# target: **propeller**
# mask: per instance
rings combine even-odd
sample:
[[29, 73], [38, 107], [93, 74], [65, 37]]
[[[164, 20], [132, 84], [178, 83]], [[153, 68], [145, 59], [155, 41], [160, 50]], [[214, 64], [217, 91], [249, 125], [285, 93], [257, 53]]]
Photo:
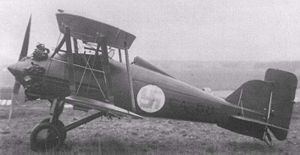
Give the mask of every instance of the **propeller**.
[[[23, 42], [22, 48], [20, 53], [18, 61], [19, 61], [23, 58], [27, 56], [29, 44], [30, 33], [31, 23], [31, 16], [30, 16], [26, 30], [25, 35]], [[17, 102], [16, 97], [18, 95], [20, 87], [20, 83], [16, 80], [15, 79], [14, 88], [13, 86], [13, 91], [11, 99], [11, 105], [9, 113], [9, 120], [11, 119], [13, 110], [13, 105]]]

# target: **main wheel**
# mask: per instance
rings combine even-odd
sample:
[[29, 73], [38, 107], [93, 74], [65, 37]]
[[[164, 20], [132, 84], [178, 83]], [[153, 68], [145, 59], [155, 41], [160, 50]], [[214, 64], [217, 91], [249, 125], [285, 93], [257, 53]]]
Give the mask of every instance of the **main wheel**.
[[[66, 138], [67, 132], [65, 131], [65, 127], [62, 121], [58, 120], [53, 123], [53, 124], [58, 127], [59, 131], [60, 132], [62, 136], [62, 140], [64, 140], [62, 142], [63, 144]], [[41, 123], [49, 123], [50, 122], [50, 118], [47, 118], [43, 120], [42, 119]]]
[[31, 149], [35, 151], [45, 151], [54, 149], [58, 149], [62, 144], [63, 142], [63, 138], [61, 133], [59, 127], [49, 123], [45, 122], [44, 123], [40, 123], [39, 125], [35, 127], [31, 134], [30, 141], [31, 145]]

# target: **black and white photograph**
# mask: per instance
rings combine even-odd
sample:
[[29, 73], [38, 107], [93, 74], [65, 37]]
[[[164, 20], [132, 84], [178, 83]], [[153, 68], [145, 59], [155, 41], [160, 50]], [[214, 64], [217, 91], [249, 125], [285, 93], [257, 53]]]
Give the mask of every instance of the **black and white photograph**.
[[300, 150], [300, 90], [297, 82], [300, 77], [300, 1], [296, 0], [113, 0], [0, 0], [0, 155], [83, 155], [87, 154], [104, 155], [125, 155], [230, 154], [298, 154]]

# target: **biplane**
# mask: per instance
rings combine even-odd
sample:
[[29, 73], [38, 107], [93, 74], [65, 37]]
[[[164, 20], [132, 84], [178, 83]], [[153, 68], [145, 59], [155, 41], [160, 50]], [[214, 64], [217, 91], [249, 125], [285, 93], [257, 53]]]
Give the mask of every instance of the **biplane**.
[[[216, 97], [195, 87], [180, 81], [154, 65], [139, 57], [135, 57], [133, 63], [129, 61], [128, 51], [136, 37], [129, 33], [116, 27], [94, 20], [76, 15], [61, 12], [56, 14], [59, 30], [63, 36], [52, 54], [44, 45], [39, 44], [31, 55], [27, 57], [31, 23], [31, 16], [27, 27], [19, 60], [16, 64], [11, 65], [7, 68], [14, 76], [16, 80], [13, 91], [16, 96], [21, 84], [24, 88], [27, 100], [45, 99], [51, 102], [49, 117], [41, 122], [33, 129], [30, 139], [32, 150], [41, 151], [52, 149], [58, 149], [64, 142], [68, 131], [93, 120], [101, 116], [130, 117], [138, 119], [145, 117], [156, 117], [199, 122], [214, 123], [221, 127], [237, 133], [253, 137], [264, 141], [268, 144], [272, 144], [272, 137], [281, 140], [286, 140], [291, 118], [297, 84], [297, 79], [295, 75], [285, 71], [274, 69], [267, 69], [264, 80], [254, 80], [246, 82], [226, 98]], [[66, 125], [60, 119], [65, 103], [73, 104], [74, 109], [86, 111], [93, 109], [96, 113]], [[112, 53], [117, 51], [119, 56], [118, 61], [111, 58]]]

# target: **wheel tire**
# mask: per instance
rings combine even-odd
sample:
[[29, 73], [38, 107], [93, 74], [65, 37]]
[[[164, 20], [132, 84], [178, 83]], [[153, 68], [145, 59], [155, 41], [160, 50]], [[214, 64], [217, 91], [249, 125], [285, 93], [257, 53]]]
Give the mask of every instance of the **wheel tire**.
[[[57, 122], [54, 122], [54, 125], [58, 127], [60, 133], [61, 133], [62, 139], [63, 141], [62, 142], [63, 144], [66, 138], [67, 134], [66, 130], [65, 132], [65, 127], [62, 121], [58, 120]], [[49, 123], [50, 122], [50, 118], [47, 118], [43, 120], [39, 123]]]
[[61, 132], [60, 134], [60, 129], [56, 126], [52, 124], [45, 122], [44, 123], [40, 123], [39, 125], [35, 127], [31, 134], [30, 139], [31, 149], [34, 151], [40, 151], [55, 150], [59, 148], [62, 144], [63, 142], [63, 138]]

